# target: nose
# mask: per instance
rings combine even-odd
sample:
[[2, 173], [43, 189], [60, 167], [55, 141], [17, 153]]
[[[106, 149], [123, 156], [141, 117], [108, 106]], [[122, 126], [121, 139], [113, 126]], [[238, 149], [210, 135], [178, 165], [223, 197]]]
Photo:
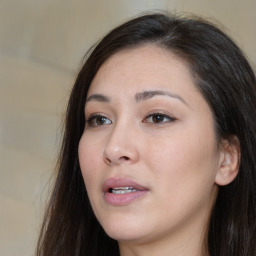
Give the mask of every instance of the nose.
[[111, 132], [105, 146], [104, 152], [103, 154], [104, 162], [109, 165], [113, 165], [130, 164], [136, 163], [139, 159], [139, 154], [138, 149], [136, 145], [136, 132], [135, 132], [130, 129], [125, 125], [116, 125]]

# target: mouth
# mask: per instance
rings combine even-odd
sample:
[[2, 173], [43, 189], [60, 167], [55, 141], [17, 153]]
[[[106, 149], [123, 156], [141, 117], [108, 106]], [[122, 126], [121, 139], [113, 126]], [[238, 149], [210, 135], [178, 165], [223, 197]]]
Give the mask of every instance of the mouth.
[[103, 190], [103, 196], [106, 203], [111, 205], [114, 206], [122, 206], [127, 205], [133, 202], [133, 201], [146, 195], [149, 190], [149, 189], [139, 184], [132, 180], [125, 178], [109, 178], [104, 182], [102, 190]]
[[111, 188], [107, 191], [110, 193], [117, 194], [123, 194], [130, 193], [138, 191], [141, 191], [137, 189], [132, 187], [114, 187], [116, 188]]

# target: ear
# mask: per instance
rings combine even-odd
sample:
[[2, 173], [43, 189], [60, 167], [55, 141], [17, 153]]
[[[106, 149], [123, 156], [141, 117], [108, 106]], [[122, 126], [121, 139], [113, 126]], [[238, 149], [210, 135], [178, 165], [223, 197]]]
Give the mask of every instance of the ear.
[[226, 185], [230, 183], [235, 179], [237, 175], [239, 170], [240, 160], [240, 145], [239, 141], [237, 137], [233, 135], [228, 139], [222, 140], [221, 143], [220, 154], [218, 170], [215, 179], [215, 183], [221, 186], [222, 186]]

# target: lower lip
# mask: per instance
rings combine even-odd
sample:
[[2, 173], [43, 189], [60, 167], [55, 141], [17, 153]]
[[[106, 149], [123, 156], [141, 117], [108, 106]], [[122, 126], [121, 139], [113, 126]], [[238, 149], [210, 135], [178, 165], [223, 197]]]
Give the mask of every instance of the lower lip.
[[105, 192], [104, 197], [105, 201], [109, 204], [115, 206], [122, 206], [127, 205], [137, 199], [142, 197], [143, 196], [149, 191], [145, 190], [142, 190], [144, 191], [139, 191], [122, 194], [114, 194], [109, 192]]

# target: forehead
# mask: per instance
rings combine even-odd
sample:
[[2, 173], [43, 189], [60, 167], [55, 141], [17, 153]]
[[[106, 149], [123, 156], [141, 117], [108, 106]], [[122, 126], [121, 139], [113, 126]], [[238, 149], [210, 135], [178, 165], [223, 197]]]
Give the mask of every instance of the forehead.
[[108, 94], [120, 92], [125, 90], [128, 93], [137, 93], [138, 91], [150, 89], [169, 89], [178, 91], [189, 90], [196, 90], [191, 74], [185, 62], [169, 51], [158, 46], [152, 45], [144, 45], [136, 48], [122, 50], [109, 58], [100, 68], [94, 78], [89, 89], [88, 96], [92, 93], [104, 93]]

